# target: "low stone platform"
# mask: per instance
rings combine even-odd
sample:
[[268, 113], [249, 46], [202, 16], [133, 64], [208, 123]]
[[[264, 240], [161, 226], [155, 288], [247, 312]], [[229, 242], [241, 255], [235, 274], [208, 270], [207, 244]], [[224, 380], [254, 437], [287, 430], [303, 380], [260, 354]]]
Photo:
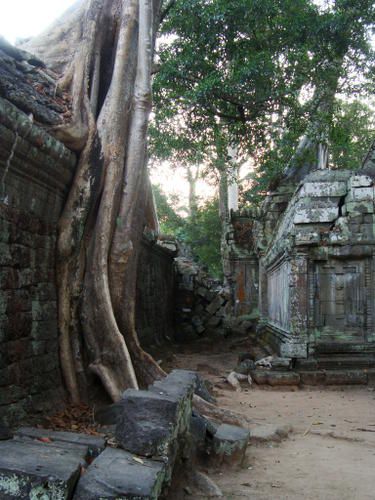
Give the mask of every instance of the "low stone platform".
[[259, 385], [280, 386], [299, 386], [310, 385], [314, 386], [323, 385], [361, 385], [374, 384], [375, 380], [375, 369], [348, 369], [336, 370], [314, 369], [299, 369], [287, 371], [281, 371], [262, 369], [255, 370], [251, 372], [251, 376], [254, 382]]

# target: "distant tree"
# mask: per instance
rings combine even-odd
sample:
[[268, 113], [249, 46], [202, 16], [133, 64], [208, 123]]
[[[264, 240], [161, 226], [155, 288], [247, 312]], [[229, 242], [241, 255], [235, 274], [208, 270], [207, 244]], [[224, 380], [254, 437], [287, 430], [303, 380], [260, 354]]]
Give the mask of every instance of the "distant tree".
[[153, 190], [161, 233], [166, 235], [170, 235], [178, 238], [183, 233], [186, 223], [186, 218], [184, 218], [178, 214], [159, 185], [153, 185]]
[[337, 100], [330, 130], [330, 165], [332, 168], [349, 169], [355, 169], [361, 166], [363, 160], [375, 138], [375, 110], [359, 100], [351, 101]]
[[221, 257], [220, 253], [221, 223], [219, 215], [218, 202], [218, 198], [207, 201], [201, 206], [197, 206], [194, 214], [186, 217], [182, 217], [176, 213], [175, 209], [170, 202], [160, 186], [154, 184], [153, 188], [161, 232], [175, 237], [181, 242], [187, 245], [198, 262], [207, 268], [208, 272], [213, 276], [217, 278], [222, 278]]
[[201, 264], [203, 264], [211, 275], [219, 279], [223, 279], [223, 272], [222, 268], [220, 247], [222, 230], [219, 214], [219, 202], [217, 197], [208, 201], [203, 205], [197, 208], [194, 219], [188, 220], [184, 228], [183, 240], [191, 249], [193, 254]]

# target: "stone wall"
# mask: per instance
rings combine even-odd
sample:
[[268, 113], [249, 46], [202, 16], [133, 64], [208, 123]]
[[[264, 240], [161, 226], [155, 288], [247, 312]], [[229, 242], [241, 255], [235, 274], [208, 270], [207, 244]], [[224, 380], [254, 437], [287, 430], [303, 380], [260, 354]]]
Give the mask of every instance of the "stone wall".
[[170, 249], [157, 243], [147, 240], [145, 237], [142, 242], [139, 264], [139, 271], [137, 281], [136, 310], [136, 326], [139, 339], [143, 347], [154, 344], [158, 345], [167, 339], [172, 339], [174, 335], [175, 327], [174, 315], [175, 311], [174, 298], [175, 300], [175, 281], [174, 258], [176, 251], [176, 247]]
[[34, 123], [33, 118], [20, 110], [7, 100], [0, 98], [0, 418], [11, 424], [22, 419], [26, 414], [51, 409], [62, 399], [62, 383], [58, 357], [55, 261], [56, 224], [72, 179], [76, 161], [75, 155]]

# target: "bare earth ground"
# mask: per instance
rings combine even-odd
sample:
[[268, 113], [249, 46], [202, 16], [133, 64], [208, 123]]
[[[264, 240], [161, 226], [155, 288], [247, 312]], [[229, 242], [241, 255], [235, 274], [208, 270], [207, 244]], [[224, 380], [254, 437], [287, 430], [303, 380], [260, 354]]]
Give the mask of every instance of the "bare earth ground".
[[[245, 341], [231, 339], [215, 343], [216, 347], [202, 342], [181, 348], [164, 362], [165, 367], [196, 369], [213, 384], [213, 391], [220, 406], [234, 410], [248, 417], [253, 422], [249, 428], [261, 425], [292, 426], [292, 433], [280, 443], [270, 441], [260, 444], [249, 446], [244, 467], [203, 470], [220, 486], [226, 499], [283, 500], [375, 500], [375, 391], [365, 386], [354, 387], [278, 388], [243, 387], [243, 392], [234, 392], [223, 378], [236, 364], [238, 353], [246, 351]], [[187, 494], [186, 498], [207, 498]]]

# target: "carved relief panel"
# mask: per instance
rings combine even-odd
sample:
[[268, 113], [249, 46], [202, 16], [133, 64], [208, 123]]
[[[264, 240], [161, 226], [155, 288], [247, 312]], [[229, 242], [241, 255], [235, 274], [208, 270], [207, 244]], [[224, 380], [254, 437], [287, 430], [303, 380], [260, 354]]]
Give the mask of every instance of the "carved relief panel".
[[366, 341], [369, 324], [369, 300], [371, 296], [369, 274], [370, 261], [365, 259], [345, 261], [333, 259], [327, 262], [316, 262], [314, 267], [313, 286], [313, 313], [314, 319], [311, 325], [316, 330], [316, 341], [352, 342]]

